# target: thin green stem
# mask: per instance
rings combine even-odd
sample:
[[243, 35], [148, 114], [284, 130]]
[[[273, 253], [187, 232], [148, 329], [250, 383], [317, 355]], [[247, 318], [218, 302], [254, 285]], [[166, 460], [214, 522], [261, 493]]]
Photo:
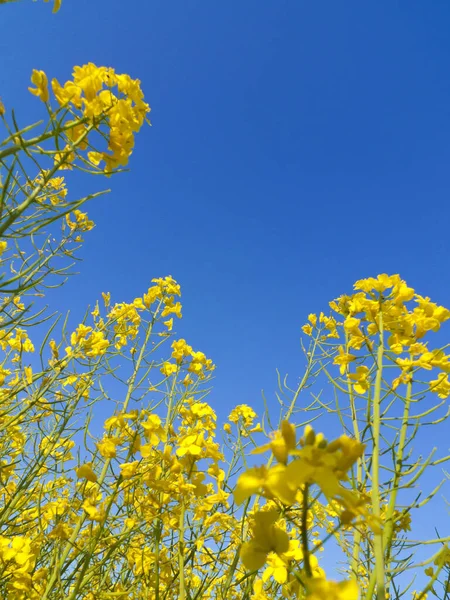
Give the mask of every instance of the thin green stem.
[[396, 458], [395, 472], [392, 483], [392, 492], [390, 496], [386, 517], [386, 524], [384, 530], [384, 551], [390, 556], [391, 549], [394, 532], [394, 513], [396, 506], [399, 484], [402, 477], [402, 472], [404, 453], [407, 440], [407, 432], [409, 421], [410, 404], [412, 389], [412, 383], [408, 382], [401, 427], [400, 436]]
[[309, 487], [307, 483], [304, 485], [303, 496], [302, 515], [301, 522], [301, 535], [303, 555], [304, 564], [306, 573], [308, 578], [312, 578], [312, 573], [310, 561], [310, 557], [308, 541], [308, 530], [307, 526], [308, 508], [308, 495]]
[[[379, 317], [379, 342], [377, 352], [376, 366], [377, 366], [374, 395], [372, 406], [372, 424], [373, 444], [371, 476], [372, 480], [372, 507], [373, 515], [379, 520], [381, 515], [380, 504], [380, 486], [379, 473], [380, 469], [381, 411], [380, 407], [381, 401], [381, 389], [383, 369], [384, 345], [383, 316], [380, 308]], [[374, 533], [374, 543], [375, 573], [374, 580], [376, 584], [376, 594], [377, 600], [385, 600], [385, 575], [384, 558], [383, 535], [382, 531]], [[373, 590], [369, 588], [366, 595], [367, 599], [372, 598]]]
[[178, 556], [179, 568], [179, 600], [185, 600], [186, 596], [185, 588], [184, 569], [184, 517], [185, 515], [184, 502], [182, 501], [180, 509], [179, 534]]

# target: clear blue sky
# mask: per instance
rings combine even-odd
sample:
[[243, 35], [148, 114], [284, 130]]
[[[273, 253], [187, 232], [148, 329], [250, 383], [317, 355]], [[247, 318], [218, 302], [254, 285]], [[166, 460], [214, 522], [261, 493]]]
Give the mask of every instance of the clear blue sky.
[[152, 277], [171, 274], [183, 285], [184, 318], [180, 334], [213, 358], [218, 366], [212, 403], [223, 416], [232, 405], [244, 402], [260, 406], [260, 388], [265, 388], [270, 398], [276, 386], [275, 367], [295, 379], [303, 373], [299, 342], [300, 328], [309, 312], [325, 309], [329, 300], [350, 290], [354, 280], [381, 272], [400, 273], [418, 292], [450, 306], [450, 3], [444, 0], [396, 2], [247, 0], [243, 2], [64, 0], [61, 12], [52, 16], [50, 4], [26, 2], [0, 7], [0, 93], [7, 108], [14, 106], [21, 124], [43, 117], [43, 106], [26, 91], [33, 67], [65, 81], [74, 65], [91, 61], [140, 78], [151, 109], [152, 126], [139, 134], [129, 173], [109, 180], [74, 181], [73, 193], [113, 185], [113, 193], [89, 207], [98, 228], [86, 237], [81, 274], [53, 295], [52, 306], [81, 310], [109, 289], [115, 301], [130, 300], [146, 291]]
[[43, 105], [26, 91], [32, 67], [65, 81], [73, 65], [93, 61], [139, 77], [152, 110], [152, 126], [139, 134], [129, 173], [104, 181], [90, 179], [72, 185], [72, 192], [112, 185], [113, 193], [89, 207], [98, 228], [87, 237], [81, 274], [53, 297], [73, 308], [91, 303], [107, 289], [117, 301], [131, 299], [146, 289], [152, 277], [171, 273], [183, 285], [185, 318], [180, 332], [218, 363], [215, 398], [218, 405], [259, 401], [259, 388], [275, 389], [275, 367], [294, 376], [301, 374], [299, 332], [308, 312], [323, 309], [329, 299], [349, 290], [356, 279], [382, 272], [399, 272], [414, 288], [441, 303], [450, 304], [450, 277], [447, 263], [450, 252], [450, 3], [441, 1], [378, 2], [374, 3], [322, 1], [170, 2], [125, 2], [117, 0], [64, 0], [60, 13], [52, 15], [50, 5], [25, 1], [1, 7], [0, 90], [6, 107], [14, 106], [21, 124], [43, 117]]
[[98, 228], [87, 236], [80, 275], [54, 296], [55, 301], [84, 307], [108, 289], [117, 301], [132, 299], [146, 289], [152, 277], [171, 274], [183, 285], [185, 318], [179, 332], [217, 361], [215, 403], [226, 407], [237, 402], [259, 403], [262, 386], [270, 393], [275, 387], [275, 367], [295, 377], [301, 374], [300, 328], [309, 312], [324, 309], [328, 300], [350, 290], [355, 279], [383, 272], [398, 272], [417, 290], [441, 303], [450, 305], [450, 235], [450, 4], [446, 2], [273, 1], [217, 2], [126, 2], [115, 0], [64, 0], [60, 13], [51, 15], [51, 5], [27, 1], [0, 7], [0, 93], [7, 108], [14, 106], [21, 124], [44, 116], [42, 104], [27, 92], [32, 68], [44, 69], [50, 77], [69, 78], [72, 65], [93, 61], [140, 78], [151, 109], [152, 126], [139, 134], [129, 173], [105, 181], [89, 178], [70, 187], [75, 192], [112, 185], [113, 193], [89, 207]]

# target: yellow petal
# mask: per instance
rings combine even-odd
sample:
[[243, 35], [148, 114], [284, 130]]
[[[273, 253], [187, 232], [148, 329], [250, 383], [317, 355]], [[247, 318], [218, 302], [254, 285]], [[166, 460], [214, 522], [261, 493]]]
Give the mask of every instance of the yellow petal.
[[242, 562], [247, 569], [251, 571], [257, 570], [261, 568], [265, 564], [267, 557], [268, 553], [262, 550], [252, 542], [245, 542], [242, 547], [240, 553], [240, 557]]
[[256, 467], [248, 470], [239, 477], [234, 493], [234, 499], [237, 504], [241, 504], [253, 494], [259, 491], [259, 490], [264, 483], [266, 472], [264, 467]]

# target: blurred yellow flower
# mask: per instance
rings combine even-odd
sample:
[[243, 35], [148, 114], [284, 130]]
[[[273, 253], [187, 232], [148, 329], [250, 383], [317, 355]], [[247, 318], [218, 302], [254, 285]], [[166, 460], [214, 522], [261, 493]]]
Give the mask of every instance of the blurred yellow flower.
[[93, 483], [97, 482], [97, 475], [93, 472], [92, 468], [92, 464], [93, 463], [89, 462], [75, 469], [78, 478], [83, 479], [85, 479]]

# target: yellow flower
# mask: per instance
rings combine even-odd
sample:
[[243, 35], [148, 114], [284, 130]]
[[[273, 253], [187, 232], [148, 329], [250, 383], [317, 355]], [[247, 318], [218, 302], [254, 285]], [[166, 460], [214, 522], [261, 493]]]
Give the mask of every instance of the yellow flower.
[[264, 571], [262, 577], [262, 581], [265, 582], [271, 577], [278, 583], [282, 584], [287, 581], [288, 573], [288, 566], [287, 561], [277, 554], [273, 553], [270, 553], [267, 558], [267, 563], [268, 565]]
[[402, 512], [395, 510], [393, 516], [393, 527], [395, 532], [405, 531], [403, 532], [411, 531], [411, 516], [410, 512]]
[[321, 578], [310, 578], [307, 582], [306, 586], [307, 588], [306, 600], [358, 600], [359, 594], [359, 589], [357, 584], [354, 580], [338, 582], [331, 581]]
[[80, 324], [77, 328], [77, 330], [71, 334], [71, 338], [70, 342], [73, 346], [81, 341], [84, 341], [91, 332], [92, 331], [92, 327], [84, 325], [85, 324]]
[[286, 466], [280, 463], [269, 469], [263, 466], [249, 469], [239, 476], [234, 493], [234, 499], [237, 504], [241, 504], [252, 495], [256, 493], [261, 493], [270, 498], [277, 498], [284, 504], [291, 505], [295, 502], [298, 488], [295, 484], [292, 486], [287, 477]]
[[93, 483], [97, 482], [97, 475], [93, 472], [92, 468], [92, 464], [91, 462], [83, 465], [75, 469], [78, 478], [83, 479], [85, 479]]
[[205, 446], [204, 433], [194, 433], [186, 436], [179, 441], [179, 447], [175, 453], [179, 456], [191, 455], [196, 457], [199, 456], [202, 452], [203, 447]]
[[344, 322], [343, 326], [347, 333], [352, 334], [359, 332], [360, 319], [359, 319], [352, 317], [347, 317]]
[[253, 422], [257, 415], [253, 409], [249, 406], [245, 404], [242, 404], [237, 406], [233, 409], [228, 417], [228, 420], [233, 423], [237, 424], [240, 418], [242, 418], [243, 424], [246, 428], [252, 426]]
[[75, 222], [71, 220], [69, 213], [66, 216], [66, 222], [69, 227], [71, 231], [80, 231], [84, 232], [89, 231], [95, 226], [94, 222], [88, 219], [88, 215], [78, 210], [74, 210], [73, 214], [75, 217]]
[[87, 498], [82, 505], [83, 508], [87, 514], [89, 519], [94, 521], [101, 522], [105, 517], [105, 509], [103, 505], [97, 506], [91, 498]]
[[176, 364], [172, 363], [165, 361], [167, 362], [164, 362], [160, 370], [162, 374], [168, 377], [173, 374], [177, 374], [178, 367]]
[[281, 429], [275, 433], [271, 442], [257, 449], [253, 450], [252, 454], [262, 453], [270, 449], [278, 462], [285, 464], [291, 451], [295, 449], [296, 445], [296, 434], [295, 427], [287, 421], [283, 421], [281, 425]]
[[3, 368], [4, 367], [0, 366], [0, 385], [3, 385], [7, 376], [11, 374], [11, 371]]
[[234, 493], [234, 499], [237, 504], [241, 504], [255, 493], [259, 492], [260, 488], [265, 484], [267, 476], [267, 469], [263, 466], [261, 467], [254, 467], [247, 470], [239, 476]]
[[111, 299], [111, 295], [110, 292], [102, 292], [102, 297], [106, 308], [109, 307]]
[[82, 91], [80, 87], [69, 81], [62, 87], [57, 80], [53, 78], [51, 83], [52, 89], [58, 103], [62, 106], [66, 105], [69, 102], [73, 103], [77, 108], [81, 108], [81, 95]]
[[158, 278], [152, 279], [152, 283], [155, 283], [162, 292], [167, 295], [171, 295], [169, 294], [180, 296], [181, 294], [181, 290], [180, 286], [173, 278], [173, 277], [169, 275], [164, 278]]
[[389, 276], [386, 274], [381, 274], [374, 278], [369, 278], [362, 280], [357, 281], [354, 285], [354, 289], [359, 290], [366, 292], [373, 292], [371, 291], [382, 292], [387, 289], [397, 285], [401, 282], [399, 275], [395, 275]]
[[393, 290], [394, 300], [396, 304], [402, 304], [409, 301], [413, 299], [415, 293], [414, 289], [407, 286], [405, 281], [401, 281], [394, 286]]
[[317, 323], [317, 315], [313, 313], [312, 313], [308, 315], [308, 321], [311, 323], [312, 327], [316, 327]]
[[260, 579], [255, 579], [254, 583], [253, 584], [253, 593], [251, 597], [251, 600], [268, 600], [268, 596], [265, 594], [263, 585], [263, 581]]
[[191, 355], [193, 351], [191, 346], [187, 344], [184, 339], [173, 341], [172, 346], [173, 351], [172, 356], [177, 362], [179, 364], [182, 362], [183, 358]]
[[354, 382], [353, 385], [355, 391], [359, 394], [365, 394], [368, 390], [370, 386], [370, 380], [368, 379], [369, 371], [368, 367], [363, 365], [356, 368], [356, 373], [352, 373], [348, 375], [349, 379], [350, 379]]
[[[269, 468], [263, 466], [251, 468], [242, 473], [238, 479], [234, 493], [235, 503], [240, 504], [254, 494], [261, 494], [268, 498], [276, 498], [284, 504], [291, 505], [295, 503], [298, 491], [306, 483], [317, 484], [328, 499], [332, 498], [337, 499], [345, 508], [352, 509], [359, 504], [360, 496], [343, 487], [339, 482], [346, 479], [347, 472], [363, 453], [365, 446], [355, 440], [344, 435], [328, 444], [322, 434], [315, 434], [310, 425], [305, 428], [305, 433], [300, 442], [301, 448], [296, 450], [295, 431], [286, 421], [273, 441], [260, 450], [272, 450], [277, 459], [281, 459], [279, 464]], [[298, 457], [287, 465], [285, 463], [289, 454]]]
[[136, 520], [132, 518], [129, 517], [124, 520], [124, 526], [128, 529], [132, 529], [136, 524]]
[[250, 428], [249, 431], [251, 433], [263, 432], [263, 427], [262, 429], [261, 423], [257, 423], [257, 424]]
[[173, 325], [173, 318], [171, 318], [168, 320], [163, 322], [163, 323], [167, 328], [168, 331], [172, 331]]
[[154, 414], [149, 414], [146, 421], [142, 422], [142, 427], [143, 427], [145, 436], [149, 443], [154, 446], [158, 445], [161, 440], [165, 442], [167, 437], [165, 428], [162, 425], [161, 419], [158, 415]]
[[124, 463], [119, 466], [123, 479], [129, 479], [134, 476], [137, 470], [139, 463], [139, 461], [133, 461], [135, 462], [128, 463]]
[[104, 333], [101, 331], [94, 331], [91, 335], [82, 345], [83, 350], [88, 357], [94, 357], [104, 355], [109, 345], [109, 341], [104, 337]]
[[446, 545], [447, 546], [443, 546], [437, 557], [433, 563], [437, 566], [441, 566], [450, 567], [450, 548]]
[[16, 327], [15, 332], [15, 337], [8, 338], [8, 344], [11, 348], [20, 352], [34, 352], [34, 346], [28, 336], [25, 330]]
[[184, 379], [183, 379], [181, 383], [186, 387], [193, 384], [194, 382], [194, 381], [190, 375], [186, 375]]
[[173, 301], [168, 299], [165, 306], [161, 314], [162, 318], [171, 314], [175, 314], [178, 318], [182, 318], [182, 312], [181, 314], [182, 307], [181, 303], [176, 301], [175, 305]]
[[340, 374], [343, 375], [346, 371], [349, 364], [357, 358], [353, 355], [346, 352], [343, 346], [339, 346], [338, 350], [339, 354], [334, 358], [333, 363], [340, 366]]
[[106, 458], [116, 458], [116, 448], [120, 443], [120, 439], [116, 437], [104, 437], [101, 441], [96, 444], [100, 454]]
[[279, 527], [275, 525], [278, 515], [277, 510], [272, 510], [255, 513], [255, 523], [253, 529], [253, 538], [242, 545], [240, 556], [243, 563], [246, 568], [252, 571], [257, 570], [265, 564], [269, 553], [281, 554], [285, 552], [289, 549], [289, 535]]
[[136, 309], [145, 310], [146, 307], [145, 306], [142, 298], [138, 297], [139, 298], [135, 298], [133, 302], [133, 305]]
[[[82, 116], [91, 121], [95, 119], [100, 121], [107, 128], [106, 137], [108, 141], [107, 151], [88, 151], [88, 160], [97, 167], [101, 162], [105, 162], [104, 173], [109, 174], [118, 167], [126, 165], [134, 147], [134, 136], [146, 120], [146, 114], [150, 111], [150, 107], [144, 102], [139, 80], [133, 80], [127, 75], [116, 74], [112, 68], [98, 67], [91, 62], [82, 66], [75, 66], [73, 72], [73, 79], [66, 82], [63, 86], [55, 79], [51, 80], [53, 92], [60, 106], [64, 106], [70, 103], [82, 112]], [[111, 89], [117, 85], [116, 95]]]
[[28, 366], [27, 365], [24, 369], [25, 378], [28, 384], [32, 384], [33, 380], [33, 374], [32, 367]]
[[143, 299], [144, 303], [148, 309], [158, 298], [159, 300], [162, 296], [162, 291], [160, 287], [158, 286], [153, 286], [148, 289], [147, 293], [144, 294]]
[[48, 102], [49, 98], [48, 85], [48, 81], [47, 76], [44, 71], [37, 70], [33, 69], [31, 78], [31, 82], [36, 86], [36, 88], [28, 87], [29, 91], [34, 95], [40, 98], [44, 102]]
[[311, 336], [312, 334], [313, 329], [311, 325], [309, 323], [304, 325], [303, 325], [301, 329], [306, 335]]
[[49, 539], [60, 539], [65, 540], [69, 539], [72, 533], [72, 529], [65, 523], [59, 522], [49, 534]]
[[431, 380], [429, 384], [430, 386], [430, 391], [437, 393], [439, 398], [443, 398], [443, 399], [447, 398], [450, 394], [450, 382], [447, 373], [439, 373], [437, 379]]

